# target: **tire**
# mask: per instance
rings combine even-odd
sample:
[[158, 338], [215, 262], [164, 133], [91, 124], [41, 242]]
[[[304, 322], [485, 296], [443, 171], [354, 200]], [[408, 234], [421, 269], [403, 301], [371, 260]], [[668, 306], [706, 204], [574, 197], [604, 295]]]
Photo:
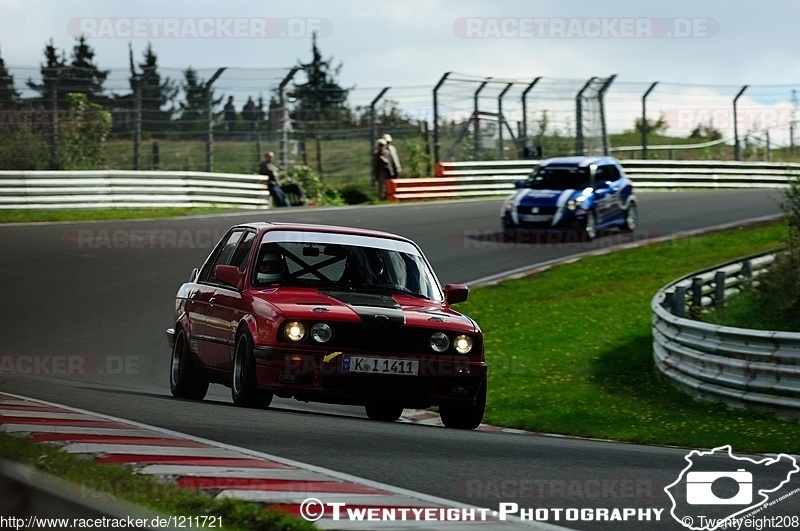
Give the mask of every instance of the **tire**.
[[635, 230], [638, 226], [638, 210], [637, 206], [635, 202], [631, 202], [627, 210], [624, 211], [624, 221], [622, 225], [622, 229], [627, 231], [631, 231]]
[[592, 241], [598, 236], [597, 221], [596, 214], [592, 211], [588, 211], [584, 225], [584, 226], [581, 232], [582, 239], [585, 241]]
[[233, 402], [236, 406], [268, 409], [274, 394], [257, 389], [255, 361], [253, 354], [253, 342], [248, 332], [242, 331], [237, 336], [234, 353], [233, 365], [231, 373], [231, 394]]
[[390, 404], [374, 404], [365, 406], [365, 411], [369, 419], [376, 421], [389, 422], [396, 421], [402, 415], [403, 407], [398, 405]]
[[179, 398], [201, 400], [206, 396], [209, 384], [194, 365], [185, 333], [182, 328], [178, 328], [176, 332], [171, 359], [170, 376], [170, 387], [172, 395]]
[[439, 410], [442, 422], [446, 428], [456, 429], [471, 430], [477, 428], [482, 421], [485, 410], [486, 402], [487, 382], [484, 378], [474, 404], [466, 403], [444, 403], [440, 405]]

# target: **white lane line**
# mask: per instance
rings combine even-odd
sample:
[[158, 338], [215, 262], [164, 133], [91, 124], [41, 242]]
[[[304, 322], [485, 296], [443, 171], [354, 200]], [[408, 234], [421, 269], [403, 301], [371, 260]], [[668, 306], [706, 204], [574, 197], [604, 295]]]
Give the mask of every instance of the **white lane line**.
[[9, 423], [0, 425], [0, 431], [4, 431], [8, 433], [63, 433], [83, 435], [108, 435], [138, 437], [154, 437], [176, 439], [175, 437], [169, 437], [150, 430], [134, 429], [94, 428], [90, 427], [76, 427], [65, 425], [47, 425], [25, 424], [17, 424]]
[[266, 479], [300, 481], [321, 481], [331, 479], [326, 476], [302, 470], [288, 469], [229, 467], [198, 465], [199, 466], [183, 465], [148, 465], [136, 471], [141, 474], [169, 476], [223, 478], [240, 479]]
[[68, 453], [93, 454], [124, 454], [170, 456], [209, 458], [238, 458], [243, 457], [241, 453], [222, 448], [202, 448], [157, 446], [96, 443], [76, 443], [63, 446], [62, 450]]
[[31, 411], [19, 410], [8, 410], [0, 408], [0, 416], [25, 418], [48, 419], [79, 420], [93, 420], [97, 417], [90, 415], [74, 413], [52, 412]]
[[233, 488], [222, 491], [214, 497], [220, 499], [238, 499], [252, 502], [294, 504], [300, 504], [308, 498], [315, 498], [324, 503], [344, 503], [348, 505], [387, 507], [402, 507], [406, 506], [421, 507], [441, 507], [441, 504], [434, 504], [412, 500], [405, 496], [378, 494], [352, 494], [329, 492], [316, 492], [311, 490], [303, 491], [273, 491], [246, 489], [237, 489]]

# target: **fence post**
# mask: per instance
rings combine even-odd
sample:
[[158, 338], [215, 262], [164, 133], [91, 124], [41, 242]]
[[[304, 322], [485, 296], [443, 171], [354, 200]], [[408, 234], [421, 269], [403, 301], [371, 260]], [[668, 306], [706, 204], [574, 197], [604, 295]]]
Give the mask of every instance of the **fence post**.
[[522, 142], [523, 152], [523, 158], [530, 158], [529, 142], [528, 135], [527, 97], [527, 95], [534, 87], [542, 77], [537, 77], [530, 83], [522, 93], [521, 100], [522, 98], [522, 110], [523, 114], [522, 129], [523, 144]]
[[672, 311], [673, 315], [681, 318], [685, 317], [686, 290], [686, 286], [677, 286], [675, 289], [675, 297], [673, 301], [673, 307]]
[[753, 273], [753, 268], [751, 260], [744, 260], [742, 264], [741, 274], [748, 280], [752, 279]]
[[133, 157], [133, 169], [137, 171], [141, 169], [141, 147], [142, 135], [143, 113], [143, 85], [152, 73], [153, 69], [149, 69], [141, 74], [135, 76], [133, 80], [135, 84], [134, 96], [135, 102], [135, 125], [134, 134]]
[[204, 86], [204, 91], [206, 99], [207, 113], [207, 129], [206, 152], [206, 172], [213, 172], [213, 98], [212, 85], [222, 74], [227, 67], [223, 67], [218, 69], [215, 73]]
[[489, 77], [484, 80], [475, 92], [473, 98], [473, 109], [474, 129], [475, 133], [474, 136], [474, 155], [478, 161], [481, 159], [481, 152], [482, 152], [480, 128], [479, 103], [479, 95], [482, 90], [489, 82], [493, 78]]
[[605, 93], [616, 77], [616, 73], [607, 79], [601, 87], [598, 92], [602, 139], [603, 145], [603, 155], [608, 156], [610, 155], [610, 144], [607, 132], [604, 99]]
[[506, 87], [500, 94], [498, 97], [498, 133], [499, 137], [498, 158], [500, 160], [504, 160], [503, 139], [503, 127], [505, 124], [505, 119], [502, 110], [502, 100], [504, 96], [507, 92], [513, 85], [513, 83], [508, 83]]
[[744, 85], [739, 92], [735, 97], [733, 101], [733, 114], [734, 136], [734, 160], [738, 161], [741, 160], [740, 151], [739, 139], [738, 132], [738, 126], [737, 101], [742, 95], [748, 87], [748, 85]]
[[287, 75], [281, 82], [278, 88], [279, 101], [281, 116], [280, 147], [280, 165], [284, 172], [288, 172], [288, 143], [289, 119], [286, 107], [286, 99], [285, 88], [299, 69], [299, 67], [293, 67]]
[[434, 142], [434, 163], [437, 164], [440, 162], [440, 145], [438, 111], [438, 90], [443, 85], [450, 73], [451, 72], [446, 72], [439, 81], [433, 90], [433, 117], [434, 125], [433, 123], [434, 132], [433, 130]]
[[702, 307], [702, 299], [703, 281], [700, 277], [696, 277], [692, 279], [691, 289], [692, 291], [692, 305], [695, 307]]
[[658, 82], [653, 82], [644, 94], [642, 98], [642, 122], [641, 126], [642, 144], [642, 158], [646, 160], [648, 158], [647, 149], [647, 132], [646, 104], [646, 100], [648, 96], [655, 88]]
[[723, 307], [725, 296], [726, 280], [726, 276], [725, 272], [721, 271], [717, 271], [715, 274], [715, 288], [714, 305], [719, 308]]
[[590, 85], [594, 82], [596, 78], [592, 76], [586, 83], [578, 93], [576, 97], [576, 125], [575, 154], [580, 156], [584, 154], [584, 147], [582, 115], [582, 99], [584, 91], [588, 89]]

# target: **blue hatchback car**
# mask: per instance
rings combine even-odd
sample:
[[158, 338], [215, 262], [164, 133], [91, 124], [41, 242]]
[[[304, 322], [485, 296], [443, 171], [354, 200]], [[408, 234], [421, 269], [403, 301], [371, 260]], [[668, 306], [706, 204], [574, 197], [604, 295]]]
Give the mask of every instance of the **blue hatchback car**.
[[601, 230], [618, 227], [627, 230], [633, 230], [637, 227], [638, 217], [637, 201], [631, 181], [626, 175], [618, 160], [611, 157], [563, 157], [543, 160], [525, 181], [516, 181], [517, 190], [504, 201], [501, 213], [502, 226], [504, 230], [557, 231], [577, 231], [586, 239], [594, 239]]

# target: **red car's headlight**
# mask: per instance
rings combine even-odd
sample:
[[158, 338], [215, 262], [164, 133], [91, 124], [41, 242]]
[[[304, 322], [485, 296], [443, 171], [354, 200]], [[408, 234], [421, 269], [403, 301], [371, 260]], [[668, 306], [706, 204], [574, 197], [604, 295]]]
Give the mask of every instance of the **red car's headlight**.
[[284, 333], [287, 338], [291, 341], [295, 342], [299, 342], [303, 340], [306, 336], [306, 326], [300, 322], [292, 321], [285, 324], [284, 329]]
[[473, 341], [471, 337], [466, 335], [460, 335], [455, 338], [453, 344], [454, 348], [458, 354], [468, 354], [472, 350], [473, 346]]

